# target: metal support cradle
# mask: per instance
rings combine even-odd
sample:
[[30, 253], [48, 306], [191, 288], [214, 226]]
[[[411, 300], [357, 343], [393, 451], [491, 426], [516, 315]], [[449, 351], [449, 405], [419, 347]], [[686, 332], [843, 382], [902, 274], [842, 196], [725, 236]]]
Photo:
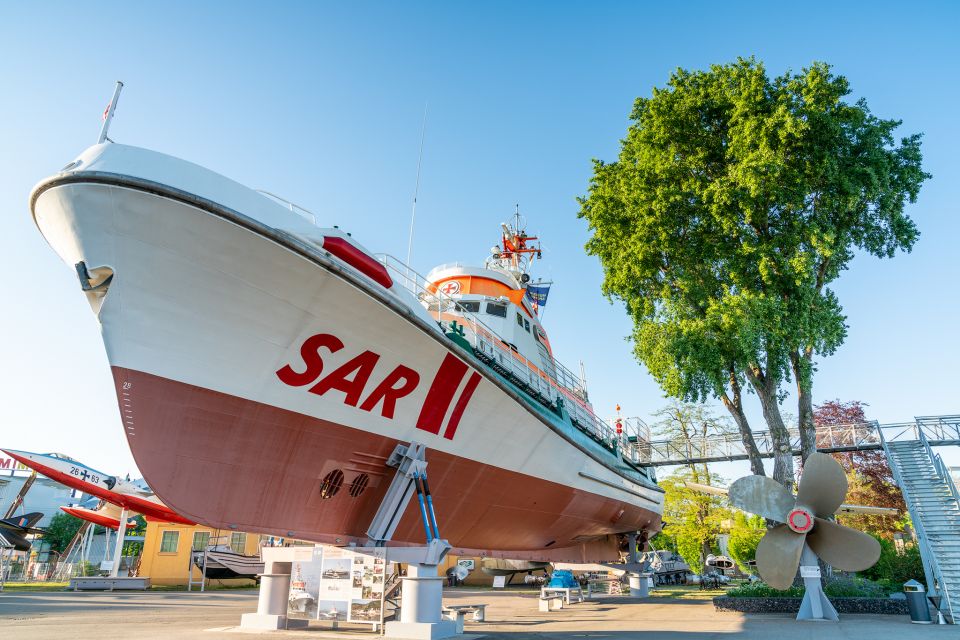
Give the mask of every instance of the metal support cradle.
[[[451, 548], [449, 543], [439, 537], [439, 529], [427, 478], [424, 446], [413, 442], [408, 445], [397, 445], [386, 464], [397, 470], [367, 530], [370, 549], [387, 547], [415, 492], [418, 496], [418, 505], [426, 536], [426, 546], [398, 546], [386, 548], [386, 561], [407, 564], [407, 573], [402, 578], [402, 591], [399, 621], [386, 622], [385, 638], [427, 638], [437, 640], [458, 634], [456, 622], [442, 619], [442, 585], [444, 578], [438, 575], [437, 568]], [[284, 549], [264, 549], [265, 572], [262, 576], [258, 612], [244, 614], [241, 626], [252, 629], [278, 629], [286, 627], [286, 594], [289, 589], [291, 564], [299, 550], [293, 547]], [[354, 547], [354, 552], [362, 552], [363, 547]]]

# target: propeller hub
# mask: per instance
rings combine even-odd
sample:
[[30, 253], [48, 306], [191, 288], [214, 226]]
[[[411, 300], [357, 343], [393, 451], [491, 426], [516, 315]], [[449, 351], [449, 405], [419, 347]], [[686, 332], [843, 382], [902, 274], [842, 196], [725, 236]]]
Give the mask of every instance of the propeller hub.
[[793, 531], [797, 533], [807, 533], [812, 529], [814, 522], [813, 514], [807, 509], [802, 507], [795, 507], [788, 515], [786, 525]]

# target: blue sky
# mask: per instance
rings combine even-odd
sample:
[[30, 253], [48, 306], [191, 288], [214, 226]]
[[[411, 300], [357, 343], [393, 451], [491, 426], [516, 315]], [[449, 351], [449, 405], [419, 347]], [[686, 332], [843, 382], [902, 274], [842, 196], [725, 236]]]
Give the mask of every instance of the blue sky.
[[[0, 317], [0, 445], [68, 453], [108, 472], [134, 471], [124, 439], [97, 326], [69, 268], [59, 261], [33, 226], [26, 203], [31, 187], [96, 141], [102, 111], [118, 78], [127, 83], [111, 134], [115, 140], [185, 157], [249, 185], [278, 193], [316, 212], [321, 224], [339, 224], [372, 250], [404, 257], [423, 109], [429, 105], [413, 264], [422, 273], [442, 261], [481, 261], [517, 202], [546, 247], [538, 274], [556, 281], [544, 319], [558, 355], [571, 369], [583, 358], [595, 407], [603, 416], [619, 401], [627, 414], [647, 418], [666, 403], [652, 378], [631, 358], [626, 314], [600, 296], [601, 267], [581, 249], [588, 236], [574, 198], [586, 192], [591, 158], [614, 159], [633, 99], [664, 83], [674, 67], [700, 68], [755, 54], [775, 75], [820, 59], [833, 64], [878, 116], [903, 119], [902, 134], [924, 132], [925, 169], [934, 175], [910, 211], [923, 233], [913, 252], [888, 261], [859, 256], [835, 288], [848, 314], [849, 338], [836, 355], [820, 363], [814, 397], [866, 401], [872, 418], [901, 421], [918, 414], [960, 413], [956, 382], [959, 266], [953, 254], [960, 233], [957, 122], [960, 9], [953, 3], [546, 3], [87, 3], [5, 3], [0, 6], [0, 163], [0, 251], [6, 267], [7, 292]], [[755, 396], [749, 398], [755, 428], [763, 427]], [[732, 477], [748, 470], [732, 464], [723, 471]]]

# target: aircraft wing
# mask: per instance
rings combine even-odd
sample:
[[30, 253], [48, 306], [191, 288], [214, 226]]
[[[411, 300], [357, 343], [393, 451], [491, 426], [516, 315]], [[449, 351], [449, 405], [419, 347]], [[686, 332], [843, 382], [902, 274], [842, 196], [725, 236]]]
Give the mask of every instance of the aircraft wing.
[[107, 502], [159, 521], [172, 522], [191, 525], [195, 523], [179, 515], [160, 501], [154, 494], [145, 492], [140, 488], [119, 478], [102, 473], [75, 460], [63, 456], [2, 449], [11, 457], [39, 473], [70, 488], [95, 496]]
[[[113, 504], [103, 500], [100, 505], [96, 508], [91, 509], [80, 506], [60, 506], [61, 510], [71, 515], [94, 524], [113, 529], [118, 529], [120, 524], [121, 508]], [[128, 518], [127, 527], [135, 526], [136, 522], [133, 518]]]
[[[837, 509], [837, 513], [850, 514], [875, 515], [882, 515], [889, 516], [896, 515], [900, 512], [895, 508], [876, 507], [872, 506], [848, 504], [844, 503]], [[726, 488], [710, 486], [692, 482], [684, 482], [685, 487], [698, 492], [713, 495], [726, 496], [728, 492]]]
[[31, 547], [31, 542], [22, 535], [10, 530], [0, 528], [0, 549], [6, 549], [11, 548], [17, 551], [29, 551]]
[[31, 549], [31, 541], [27, 540], [26, 535], [42, 535], [45, 531], [33, 526], [43, 518], [43, 514], [39, 512], [25, 514], [0, 520], [0, 547], [7, 548], [12, 548], [18, 551], [25, 551]]

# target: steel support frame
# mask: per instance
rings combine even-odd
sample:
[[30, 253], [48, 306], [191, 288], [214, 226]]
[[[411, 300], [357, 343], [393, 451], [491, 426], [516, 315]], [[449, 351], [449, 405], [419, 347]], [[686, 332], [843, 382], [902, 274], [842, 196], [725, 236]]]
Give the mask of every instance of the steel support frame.
[[[407, 564], [407, 575], [402, 577], [400, 620], [385, 623], [384, 638], [437, 640], [458, 635], [456, 621], [442, 619], [442, 586], [444, 578], [438, 575], [437, 567], [451, 549], [449, 542], [440, 538], [426, 477], [425, 446], [412, 442], [408, 445], [398, 444], [387, 461], [387, 466], [396, 468], [396, 472], [367, 530], [371, 548], [386, 548], [386, 561]], [[241, 628], [264, 630], [282, 629], [293, 623], [300, 625], [303, 621], [286, 620], [287, 602], [292, 564], [285, 559], [269, 560], [265, 557], [257, 613], [242, 614]], [[428, 544], [421, 547], [387, 547], [415, 492], [419, 494]]]

